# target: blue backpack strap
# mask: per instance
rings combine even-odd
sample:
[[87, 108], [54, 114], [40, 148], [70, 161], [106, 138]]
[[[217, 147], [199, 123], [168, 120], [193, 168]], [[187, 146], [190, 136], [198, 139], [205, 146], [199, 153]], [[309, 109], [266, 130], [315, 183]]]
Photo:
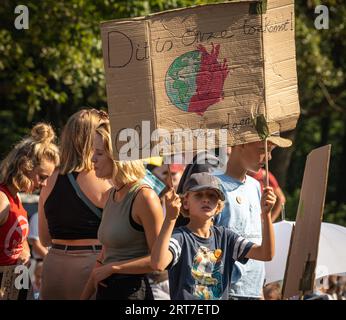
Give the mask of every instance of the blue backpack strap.
[[102, 218], [102, 211], [97, 208], [85, 195], [80, 188], [74, 177], [72, 173], [68, 173], [67, 176], [70, 182], [79, 198], [83, 201], [92, 212], [100, 219]]

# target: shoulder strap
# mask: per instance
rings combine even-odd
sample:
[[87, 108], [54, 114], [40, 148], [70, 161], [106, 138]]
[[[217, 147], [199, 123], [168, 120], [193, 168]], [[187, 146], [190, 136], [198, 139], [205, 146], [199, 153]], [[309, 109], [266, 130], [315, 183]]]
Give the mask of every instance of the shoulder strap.
[[85, 195], [80, 188], [74, 177], [72, 173], [68, 173], [67, 176], [70, 182], [79, 198], [83, 201], [92, 212], [100, 219], [102, 218], [102, 211], [97, 208]]
[[144, 227], [135, 222], [132, 216], [132, 210], [135, 199], [140, 191], [141, 190], [145, 188], [153, 189], [148, 185], [146, 184], [142, 184], [135, 190], [132, 198], [131, 201], [129, 213], [129, 218], [131, 226], [137, 230], [137, 231], [141, 231], [144, 232]]

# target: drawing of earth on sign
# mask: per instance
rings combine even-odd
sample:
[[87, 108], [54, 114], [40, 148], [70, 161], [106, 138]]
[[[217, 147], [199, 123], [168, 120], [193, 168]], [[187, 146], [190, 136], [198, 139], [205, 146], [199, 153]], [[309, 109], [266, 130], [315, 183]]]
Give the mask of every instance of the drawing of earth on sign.
[[225, 80], [229, 72], [226, 58], [223, 62], [218, 61], [220, 45], [213, 46], [210, 54], [203, 45], [199, 45], [196, 50], [185, 53], [174, 60], [167, 72], [165, 82], [166, 92], [171, 102], [182, 111], [196, 113], [202, 116], [208, 108], [223, 99], [223, 89]]

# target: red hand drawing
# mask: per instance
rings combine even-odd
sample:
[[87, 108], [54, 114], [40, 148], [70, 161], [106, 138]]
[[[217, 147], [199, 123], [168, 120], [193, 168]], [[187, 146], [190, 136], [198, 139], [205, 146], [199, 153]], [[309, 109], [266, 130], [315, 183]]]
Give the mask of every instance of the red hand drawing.
[[197, 48], [201, 53], [201, 62], [200, 69], [196, 77], [196, 83], [197, 87], [195, 95], [191, 99], [189, 105], [188, 112], [194, 112], [200, 115], [204, 114], [208, 107], [220, 101], [223, 97], [223, 88], [225, 80], [229, 72], [226, 58], [224, 60], [222, 65], [217, 59], [219, 55], [220, 45], [215, 46], [212, 42], [212, 52], [209, 54], [204, 46], [200, 44]]

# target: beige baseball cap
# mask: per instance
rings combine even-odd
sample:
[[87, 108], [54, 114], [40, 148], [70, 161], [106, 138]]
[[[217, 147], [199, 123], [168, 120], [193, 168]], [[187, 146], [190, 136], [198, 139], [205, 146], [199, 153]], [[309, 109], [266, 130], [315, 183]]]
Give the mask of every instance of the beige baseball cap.
[[270, 136], [266, 139], [270, 142], [274, 144], [279, 147], [286, 148], [291, 146], [292, 145], [292, 141], [289, 139], [280, 137], [280, 132], [278, 131], [270, 134]]
[[225, 195], [221, 189], [220, 183], [219, 179], [208, 172], [203, 172], [199, 173], [193, 173], [185, 183], [183, 187], [183, 192], [185, 193], [189, 191], [193, 191], [193, 192], [205, 190], [209, 189], [217, 192], [219, 196], [219, 197], [223, 202], [225, 199]]

